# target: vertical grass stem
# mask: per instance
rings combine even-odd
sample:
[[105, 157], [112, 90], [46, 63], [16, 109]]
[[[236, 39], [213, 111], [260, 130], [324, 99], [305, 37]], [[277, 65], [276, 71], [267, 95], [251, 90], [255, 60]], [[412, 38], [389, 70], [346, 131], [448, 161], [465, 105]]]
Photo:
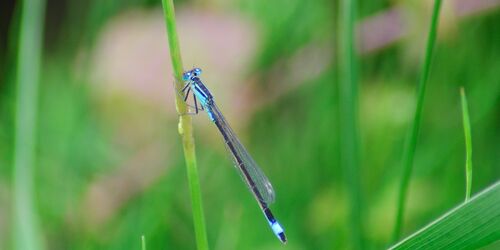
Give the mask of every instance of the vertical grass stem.
[[[204, 216], [202, 204], [202, 200], [195, 151], [195, 146], [194, 142], [192, 120], [190, 116], [186, 115], [187, 109], [185, 102], [175, 94], [176, 108], [180, 115], [178, 127], [178, 130], [182, 138], [183, 147], [187, 170], [188, 181], [189, 185], [195, 233], [197, 248], [201, 250], [208, 249], [208, 243]], [[183, 70], [179, 42], [176, 27], [175, 13], [173, 0], [162, 0], [164, 14], [173, 69], [175, 80], [175, 87], [177, 94], [182, 88], [182, 76]]]

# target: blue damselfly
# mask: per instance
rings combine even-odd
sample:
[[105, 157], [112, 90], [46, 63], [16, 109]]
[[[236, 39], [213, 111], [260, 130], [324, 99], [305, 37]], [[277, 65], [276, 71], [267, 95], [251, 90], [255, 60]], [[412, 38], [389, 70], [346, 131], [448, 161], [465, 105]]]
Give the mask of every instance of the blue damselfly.
[[269, 224], [275, 235], [279, 238], [281, 242], [286, 243], [286, 237], [283, 229], [274, 216], [269, 208], [269, 204], [273, 203], [275, 199], [275, 194], [272, 186], [268, 179], [238, 139], [215, 103], [212, 95], [203, 83], [199, 77], [201, 73], [201, 68], [195, 68], [183, 73], [183, 79], [185, 85], [182, 90], [184, 101], [187, 101], [191, 93], [194, 103], [193, 107], [196, 114], [201, 110], [205, 110], [211, 120], [217, 127], [223, 138], [227, 148], [231, 155], [237, 169], [246, 184], [255, 197]]

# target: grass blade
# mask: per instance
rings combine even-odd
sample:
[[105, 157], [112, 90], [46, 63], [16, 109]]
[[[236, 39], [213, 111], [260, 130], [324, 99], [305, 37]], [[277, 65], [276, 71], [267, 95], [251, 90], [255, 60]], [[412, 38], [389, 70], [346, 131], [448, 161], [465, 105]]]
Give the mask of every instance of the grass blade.
[[[193, 129], [191, 116], [181, 114], [186, 114], [187, 110], [185, 102], [175, 94], [176, 106], [177, 111], [180, 115], [178, 129], [182, 138], [185, 161], [186, 161], [187, 173], [190, 191], [192, 209], [195, 233], [196, 243], [198, 249], [208, 249], [208, 243], [204, 216], [202, 204], [202, 200], [195, 151], [195, 147], [193, 135]], [[167, 31], [171, 58], [174, 72], [176, 93], [180, 92], [182, 88], [182, 77], [183, 70], [180, 49], [176, 27], [175, 13], [173, 0], [162, 0], [162, 4], [163, 8]]]
[[352, 247], [357, 250], [362, 248], [362, 230], [361, 203], [360, 186], [358, 178], [359, 174], [359, 155], [358, 118], [358, 102], [357, 67], [354, 36], [354, 24], [356, 16], [356, 1], [352, 0], [344, 0], [340, 2], [340, 25], [339, 34], [340, 38], [339, 47], [339, 92], [340, 122], [341, 164], [343, 167], [347, 188], [349, 192], [351, 210], [350, 219]]
[[19, 39], [17, 58], [17, 70], [16, 74], [17, 88], [14, 152], [13, 167], [14, 202], [13, 207], [14, 214], [13, 225], [13, 249], [26, 249], [30, 250], [43, 248], [41, 239], [38, 231], [37, 220], [34, 205], [33, 185], [34, 179], [36, 132], [36, 127], [38, 100], [38, 89], [40, 78], [41, 54], [45, 6], [45, 1], [28, 1], [20, 3], [21, 9]]
[[493, 185], [472, 198], [469, 202], [464, 203], [453, 209], [444, 215], [392, 247], [390, 249], [476, 249], [500, 240], [500, 181]]
[[146, 244], [145, 237], [143, 234], [141, 237], [141, 250], [146, 250]]
[[464, 133], [466, 150], [466, 190], [465, 201], [468, 201], [470, 199], [472, 180], [472, 149], [471, 132], [471, 128], [469, 114], [467, 101], [465, 93], [463, 86], [460, 90], [461, 95], [461, 99], [463, 118]]
[[407, 199], [407, 193], [413, 166], [413, 161], [419, 132], [426, 86], [429, 75], [436, 38], [440, 10], [441, 4], [441, 0], [436, 0], [434, 6], [427, 43], [426, 48], [426, 52], [418, 88], [418, 98], [413, 120], [409, 134], [406, 140], [403, 154], [402, 169], [403, 173], [401, 179], [397, 204], [397, 209], [395, 225], [393, 235], [393, 242], [400, 238], [404, 217], [405, 203]]

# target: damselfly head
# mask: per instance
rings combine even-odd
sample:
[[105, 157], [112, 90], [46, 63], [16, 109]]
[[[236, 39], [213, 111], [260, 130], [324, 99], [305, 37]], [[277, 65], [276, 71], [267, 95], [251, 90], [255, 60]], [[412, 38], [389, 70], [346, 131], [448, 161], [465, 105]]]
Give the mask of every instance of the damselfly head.
[[194, 76], [196, 77], [200, 75], [201, 75], [202, 71], [200, 68], [194, 68], [191, 70], [187, 71], [183, 73], [183, 80], [185, 81], [192, 80], [190, 79]]
[[200, 68], [194, 68], [192, 71], [195, 76], [197, 76], [201, 75], [202, 71]]
[[186, 81], [190, 80], [191, 76], [192, 76], [192, 72], [191, 71], [188, 71], [184, 72], [182, 77], [184, 81]]

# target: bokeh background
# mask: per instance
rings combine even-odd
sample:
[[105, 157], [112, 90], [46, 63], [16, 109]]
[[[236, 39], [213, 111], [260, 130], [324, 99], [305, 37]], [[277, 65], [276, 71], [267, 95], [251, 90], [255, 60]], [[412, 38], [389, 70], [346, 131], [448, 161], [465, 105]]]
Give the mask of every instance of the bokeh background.
[[[47, 249], [141, 249], [141, 235], [145, 236], [148, 249], [196, 249], [186, 173], [174, 105], [173, 76], [160, 0], [91, 0], [87, 1], [47, 0], [44, 28], [42, 63], [36, 126], [36, 153], [34, 183], [34, 208], [43, 246]], [[287, 249], [348, 249], [358, 244], [351, 239], [349, 191], [339, 159], [339, 130], [337, 57], [339, 1], [276, 0], [198, 1], [175, 1], [184, 67], [198, 66], [204, 70], [203, 77], [229, 122], [274, 185], [278, 197], [272, 209], [285, 228], [289, 239]], [[404, 224], [404, 235], [408, 235], [463, 201], [465, 192], [465, 155], [459, 89], [463, 85], [468, 96], [472, 125], [473, 159], [473, 194], [500, 178], [500, 0], [448, 0], [443, 3], [438, 40], [425, 99], [422, 127], [418, 141]], [[395, 218], [396, 198], [401, 172], [402, 146], [416, 105], [416, 88], [425, 46], [433, 1], [360, 0], [356, 29], [359, 58], [360, 195], [361, 199], [362, 243], [363, 249], [380, 249], [390, 245]], [[216, 128], [202, 114], [194, 117], [197, 156], [209, 244], [212, 249], [277, 249], [282, 247], [270, 230], [257, 205], [233, 167]], [[1, 1], [0, 14], [0, 250], [12, 247], [14, 123], [16, 87], [14, 79], [19, 15], [19, 1]]]

